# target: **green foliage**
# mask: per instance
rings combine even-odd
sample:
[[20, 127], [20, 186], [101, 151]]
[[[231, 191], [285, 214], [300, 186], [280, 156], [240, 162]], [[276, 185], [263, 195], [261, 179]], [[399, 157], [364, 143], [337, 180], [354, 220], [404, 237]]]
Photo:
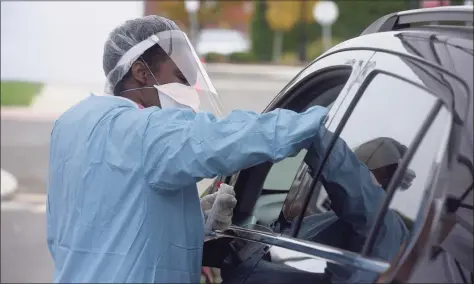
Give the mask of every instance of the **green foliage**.
[[267, 5], [265, 1], [261, 1], [255, 0], [254, 3], [255, 7], [251, 25], [251, 33], [252, 51], [256, 57], [257, 61], [268, 61], [272, 60], [272, 55], [273, 33], [268, 24], [265, 17]]
[[[363, 30], [377, 19], [387, 14], [412, 8], [409, 2], [413, 0], [336, 0], [339, 10], [339, 18], [332, 27], [332, 35], [341, 41], [358, 36]], [[268, 26], [265, 19], [265, 12], [266, 6], [265, 1], [255, 1], [255, 11], [252, 26], [252, 30], [253, 50], [260, 60], [270, 61], [272, 54], [272, 37], [273, 33]], [[319, 24], [315, 23], [306, 23], [298, 22], [294, 28], [284, 34], [283, 52], [297, 52], [301, 41], [301, 32], [304, 31], [307, 43], [317, 41], [321, 36], [321, 28]], [[314, 59], [317, 52], [311, 52], [312, 55], [308, 54], [308, 59]]]
[[25, 82], [13, 81], [1, 81], [1, 89], [0, 96], [1, 106], [26, 106], [30, 105], [34, 97], [40, 92], [42, 88], [42, 84], [38, 83]]
[[212, 63], [222, 63], [227, 61], [227, 60], [226, 56], [218, 53], [216, 53], [210, 52], [212, 53], [208, 53], [204, 56], [205, 58], [205, 62]]
[[279, 61], [279, 64], [286, 65], [297, 65], [300, 63], [297, 54], [294, 52], [285, 52], [281, 57]]
[[[310, 61], [314, 60], [324, 52], [323, 42], [321, 37], [316, 40], [306, 45], [307, 49], [306, 48], [307, 54], [307, 59]], [[343, 41], [341, 39], [333, 37], [331, 45], [332, 47]]]
[[370, 0], [346, 1], [342, 0], [337, 2], [339, 9], [339, 17], [337, 21], [332, 27], [332, 31], [335, 36], [340, 38], [347, 39], [358, 36], [364, 29], [376, 20], [384, 15], [404, 10], [410, 9], [409, 0]]
[[255, 55], [251, 52], [234, 52], [236, 53], [232, 53], [229, 57], [231, 63], [250, 63], [256, 61], [256, 59]]

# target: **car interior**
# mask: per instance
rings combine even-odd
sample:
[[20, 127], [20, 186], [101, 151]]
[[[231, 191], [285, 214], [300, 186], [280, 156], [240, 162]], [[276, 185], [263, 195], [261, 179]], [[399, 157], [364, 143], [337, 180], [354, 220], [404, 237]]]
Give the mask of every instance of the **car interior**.
[[[261, 164], [240, 172], [235, 188], [238, 203], [235, 208], [233, 224], [246, 227], [251, 226], [256, 224], [268, 227], [272, 222], [276, 220], [280, 213], [286, 200], [290, 202], [294, 195], [288, 195], [289, 191], [295, 191], [299, 183], [294, 180], [306, 154], [306, 150], [302, 150], [299, 154], [294, 157], [285, 159], [275, 164], [269, 163]], [[301, 112], [312, 106], [319, 105], [327, 107], [331, 107], [345, 85], [351, 73], [351, 67], [337, 69], [319, 72], [305, 81], [296, 86], [290, 92], [283, 104], [276, 107], [291, 109], [295, 111]]]
[[[297, 156], [283, 160], [278, 163], [266, 163], [255, 166], [240, 172], [235, 187], [236, 198], [238, 202], [234, 211], [233, 224], [241, 227], [270, 232], [275, 231], [269, 225], [276, 220], [283, 208], [284, 203], [293, 198], [289, 192], [299, 191], [294, 187], [300, 184], [295, 181], [297, 172], [303, 163], [307, 151], [301, 151]], [[285, 108], [301, 112], [312, 106], [317, 105], [331, 107], [350, 77], [352, 70], [350, 66], [340, 66], [342, 67], [317, 72], [295, 86], [276, 104], [274, 108]], [[206, 243], [203, 252], [203, 266], [221, 268], [221, 275], [224, 279], [226, 273], [234, 271], [245, 261], [250, 261], [247, 257], [255, 255], [255, 251], [266, 247], [261, 244], [251, 245], [247, 242], [241, 242], [235, 239], [220, 238]], [[257, 254], [259, 259], [264, 255]], [[270, 258], [269, 253], [264, 258]]]

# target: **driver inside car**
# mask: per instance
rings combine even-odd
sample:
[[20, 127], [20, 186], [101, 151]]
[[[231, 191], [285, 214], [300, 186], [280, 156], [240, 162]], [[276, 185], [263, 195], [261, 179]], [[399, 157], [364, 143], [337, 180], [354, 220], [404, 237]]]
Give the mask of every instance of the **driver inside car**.
[[[354, 252], [360, 252], [373, 222], [363, 223], [359, 220], [374, 220], [380, 207], [369, 207], [364, 197], [368, 190], [374, 190], [378, 193], [383, 193], [388, 189], [388, 185], [400, 162], [407, 148], [394, 139], [386, 137], [380, 137], [362, 144], [354, 150], [354, 154], [358, 160], [359, 164], [366, 166], [370, 171], [370, 177], [374, 185], [368, 188], [357, 186], [351, 187], [359, 191], [352, 191], [350, 196], [341, 186], [346, 183], [333, 178], [336, 172], [323, 176], [322, 182], [331, 201], [329, 211], [319, 214], [315, 214], [304, 218], [299, 232], [298, 238], [328, 245]], [[377, 239], [370, 256], [374, 258], [381, 259], [389, 262], [396, 257], [408, 234], [409, 221], [400, 213], [390, 208], [386, 214], [383, 224], [378, 233]], [[331, 278], [333, 283], [342, 282], [351, 283], [360, 282], [370, 282], [377, 278], [377, 274], [349, 267], [328, 263], [325, 273]], [[411, 169], [407, 169], [404, 175], [397, 187], [403, 190], [409, 189], [416, 175]], [[331, 154], [334, 154], [338, 146], [342, 147], [343, 140], [339, 139]], [[380, 206], [382, 199], [373, 205]], [[335, 169], [345, 173], [345, 168]]]
[[[397, 164], [407, 148], [391, 138], [378, 138], [362, 145], [353, 152], [342, 139], [338, 138], [322, 172], [320, 179], [331, 200], [331, 211], [313, 215], [304, 218], [298, 235], [298, 239], [304, 239], [355, 252], [360, 252], [368, 235], [383, 201], [386, 196], [385, 190], [388, 183], [393, 173], [389, 170], [397, 168]], [[258, 283], [264, 282], [281, 283], [295, 282], [306, 283], [368, 283], [373, 282], [377, 279], [378, 274], [349, 267], [328, 263], [324, 273], [306, 273], [291, 267], [281, 264], [269, 262], [262, 259], [255, 267], [248, 270], [240, 268], [223, 276], [223, 283]], [[369, 256], [390, 262], [397, 256], [407, 236], [408, 232], [404, 223], [395, 211], [389, 210], [380, 229], [374, 246]], [[319, 135], [321, 139], [315, 140], [312, 151], [307, 154], [306, 162], [313, 170], [317, 170], [330, 143], [333, 133], [326, 130], [321, 130]], [[409, 170], [400, 186], [408, 189], [415, 174]], [[242, 277], [241, 271], [245, 272], [252, 271], [245, 282], [239, 281]], [[292, 228], [276, 230], [288, 235]], [[391, 176], [383, 175], [384, 170]]]

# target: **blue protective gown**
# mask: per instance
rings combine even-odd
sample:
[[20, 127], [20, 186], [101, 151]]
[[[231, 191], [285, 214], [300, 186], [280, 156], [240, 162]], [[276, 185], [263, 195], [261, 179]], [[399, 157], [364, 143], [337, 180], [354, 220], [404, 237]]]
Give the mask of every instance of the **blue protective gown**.
[[204, 233], [203, 223], [196, 183], [202, 179], [230, 175], [242, 169], [267, 161], [276, 162], [288, 156], [294, 156], [303, 148], [309, 147], [322, 124], [327, 112], [326, 108], [314, 107], [301, 114], [286, 110], [277, 110], [262, 115], [246, 111], [235, 111], [221, 121], [208, 113], [197, 113], [183, 109], [161, 109], [157, 107], [140, 109], [131, 101], [111, 96], [96, 96], [92, 95], [69, 110], [56, 121], [51, 135], [47, 214], [47, 241], [55, 265], [54, 282], [120, 282], [199, 283]]

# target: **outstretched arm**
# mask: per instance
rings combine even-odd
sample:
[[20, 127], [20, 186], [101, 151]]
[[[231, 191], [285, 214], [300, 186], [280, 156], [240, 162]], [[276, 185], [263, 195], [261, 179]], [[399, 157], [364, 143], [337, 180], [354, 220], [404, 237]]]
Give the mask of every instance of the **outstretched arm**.
[[313, 107], [302, 113], [297, 113], [289, 110], [279, 109], [263, 114], [259, 114], [248, 111], [234, 111], [225, 118], [219, 120], [209, 113], [201, 113], [195, 114], [190, 111], [178, 110], [158, 110], [150, 115], [143, 142], [144, 168], [147, 181], [154, 188], [164, 190], [175, 190], [194, 184], [203, 178], [212, 178], [216, 176], [227, 176], [246, 168], [268, 161], [276, 162], [290, 156], [294, 156], [302, 149], [310, 145], [322, 125], [328, 109], [321, 107]]

